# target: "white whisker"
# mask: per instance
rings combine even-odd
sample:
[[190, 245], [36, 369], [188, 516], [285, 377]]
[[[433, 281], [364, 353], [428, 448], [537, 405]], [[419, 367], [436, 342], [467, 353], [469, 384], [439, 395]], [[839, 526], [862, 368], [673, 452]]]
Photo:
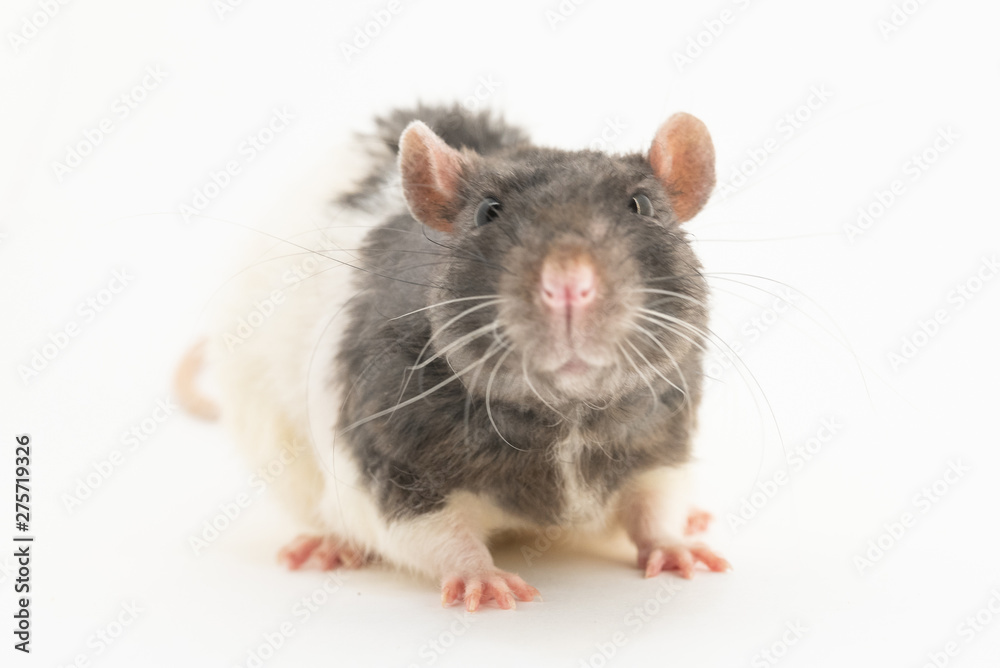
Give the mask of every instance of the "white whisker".
[[566, 420], [566, 416], [564, 415], [545, 400], [530, 380], [527, 370], [527, 357], [522, 354], [522, 375], [525, 382], [528, 387], [543, 404], [559, 416], [561, 419]]
[[[729, 353], [724, 352], [728, 358], [736, 363], [736, 368], [746, 384], [747, 382], [744, 372], [749, 376], [766, 405], [776, 429], [783, 448], [784, 442], [776, 415], [759, 381], [735, 350], [723, 339], [709, 329], [702, 331], [693, 325], [680, 319], [647, 309], [639, 309], [639, 310], [684, 326], [718, 345], [720, 342], [728, 349]], [[760, 410], [760, 402], [756, 392], [750, 391], [759, 410]], [[660, 322], [655, 318], [648, 318], [648, 316], [641, 316], [656, 322]], [[680, 332], [674, 331], [678, 336], [683, 336]]]
[[[466, 438], [469, 438], [469, 423], [473, 394], [472, 389], [477, 385], [483, 366], [479, 366], [473, 375], [466, 392], [464, 411], [464, 422]], [[489, 358], [498, 349], [504, 345], [499, 340], [491, 344], [484, 353], [481, 359]]]
[[631, 340], [626, 339], [626, 342], [646, 364], [648, 368], [649, 368], [668, 384], [686, 397], [686, 391], [679, 387], [665, 376], [659, 369], [655, 367], [637, 347], [633, 344]]
[[[670, 361], [676, 369], [680, 377], [684, 389], [682, 391], [683, 399], [678, 408], [678, 412], [689, 400], [689, 385], [683, 372], [679, 364], [676, 359], [662, 344], [655, 336], [654, 334], [638, 324], [633, 324], [632, 328], [650, 338], [660, 349]], [[672, 331], [668, 326], [664, 325], [665, 328]]]
[[621, 345], [619, 342], [617, 346], [619, 350], [628, 361], [639, 376], [647, 385], [651, 392], [654, 402], [654, 406], [659, 403], [659, 398], [648, 378], [641, 372], [636, 364]]
[[495, 320], [484, 326], [462, 336], [453, 341], [429, 358], [417, 365], [406, 367], [409, 370], [415, 370], [423, 368], [455, 348], [463, 346], [470, 341], [483, 335], [498, 327], [498, 321]]
[[[708, 338], [707, 334], [684, 320], [650, 309], [640, 308], [639, 311], [648, 315], [639, 315], [645, 320], [655, 322], [677, 324], [688, 328], [703, 337]], [[671, 328], [672, 333], [686, 340], [704, 352], [708, 352], [703, 344], [691, 338], [682, 332]]]
[[372, 415], [357, 421], [340, 431], [339, 434], [343, 434], [359, 426], [377, 418], [391, 413], [398, 409], [412, 404], [426, 397], [465, 374], [472, 369], [478, 367], [488, 360], [486, 355], [476, 362], [471, 363], [463, 369], [428, 390], [417, 395], [390, 408], [378, 412]]
[[420, 363], [429, 346], [435, 338], [453, 324], [465, 316], [476, 311], [497, 304], [503, 300], [498, 298], [493, 300], [476, 305], [460, 313], [449, 320], [429, 336], [427, 341], [418, 355], [414, 366], [409, 367], [410, 371], [405, 377], [401, 388], [400, 397], [402, 397], [412, 378], [414, 371], [411, 369], [420, 368]]
[[493, 294], [495, 295], [485, 295], [459, 298], [436, 303], [409, 312], [389, 319], [390, 321], [400, 319], [419, 312], [446, 305], [458, 302], [486, 299], [495, 299], [500, 302], [499, 295]]
[[509, 355], [513, 352], [513, 348], [508, 348], [506, 352], [501, 356], [490, 375], [487, 385], [485, 401], [488, 418], [497, 434], [507, 445], [519, 451], [526, 452], [528, 451], [517, 447], [510, 443], [500, 432], [494, 419], [490, 405], [490, 399], [492, 386], [497, 372]]
[[704, 303], [700, 302], [694, 297], [673, 291], [648, 288], [643, 288], [641, 289], [633, 289], [632, 292], [652, 294], [660, 294], [668, 296], [680, 298], [692, 303], [700, 307], [704, 307]]

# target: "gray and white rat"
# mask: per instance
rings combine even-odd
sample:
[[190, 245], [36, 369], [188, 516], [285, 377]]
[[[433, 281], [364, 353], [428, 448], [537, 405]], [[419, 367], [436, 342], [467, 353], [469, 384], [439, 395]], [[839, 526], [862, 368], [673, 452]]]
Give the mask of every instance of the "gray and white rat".
[[[503, 609], [539, 595], [523, 578], [496, 568], [487, 544], [498, 533], [552, 528], [589, 532], [622, 526], [637, 548], [639, 566], [648, 578], [670, 569], [690, 578], [698, 561], [714, 572], [728, 569], [725, 559], [685, 534], [704, 525], [708, 515], [690, 508], [687, 471], [702, 385], [702, 359], [707, 321], [707, 284], [682, 225], [703, 207], [715, 182], [714, 149], [705, 125], [689, 114], [676, 113], [659, 128], [647, 154], [614, 155], [533, 147], [524, 132], [490, 116], [453, 107], [419, 107], [382, 116], [368, 146], [372, 171], [337, 197], [340, 215], [302, 235], [283, 234], [278, 253], [257, 265], [207, 341], [220, 395], [219, 411], [258, 465], [283, 462], [273, 487], [312, 529], [279, 553], [290, 568], [357, 566], [375, 557], [438, 580], [445, 606], [461, 600], [471, 612], [490, 599]], [[180, 373], [179, 391], [187, 406], [206, 415], [215, 409], [192, 388], [194, 352]]]

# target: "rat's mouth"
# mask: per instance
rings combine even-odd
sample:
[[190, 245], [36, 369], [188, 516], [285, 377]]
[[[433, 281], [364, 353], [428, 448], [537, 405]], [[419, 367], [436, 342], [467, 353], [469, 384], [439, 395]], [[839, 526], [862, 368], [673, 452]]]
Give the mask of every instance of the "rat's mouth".
[[574, 355], [570, 360], [565, 363], [556, 370], [557, 374], [572, 376], [579, 376], [585, 374], [591, 370], [592, 366], [577, 355]]
[[592, 346], [575, 346], [562, 349], [540, 359], [537, 368], [541, 371], [551, 374], [556, 378], [571, 379], [576, 380], [586, 376], [591, 376], [597, 371], [607, 367], [614, 361], [609, 356], [608, 351], [596, 349]]

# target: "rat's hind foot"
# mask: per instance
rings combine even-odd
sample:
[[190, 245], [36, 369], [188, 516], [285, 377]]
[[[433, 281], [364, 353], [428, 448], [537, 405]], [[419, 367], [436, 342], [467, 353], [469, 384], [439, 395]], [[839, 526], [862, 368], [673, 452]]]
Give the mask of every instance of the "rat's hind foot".
[[483, 601], [495, 600], [500, 609], [515, 609], [515, 597], [522, 601], [531, 601], [540, 595], [537, 589], [529, 585], [519, 576], [495, 568], [472, 575], [464, 575], [446, 576], [442, 582], [442, 606], [448, 606], [463, 598], [467, 612], [475, 612]]
[[687, 523], [684, 531], [685, 535], [692, 535], [706, 531], [713, 519], [712, 514], [707, 511], [697, 508], [692, 508], [688, 514]]
[[350, 568], [357, 568], [368, 562], [368, 556], [352, 546], [346, 541], [334, 535], [321, 536], [304, 534], [297, 537], [278, 552], [278, 560], [292, 570], [307, 569], [330, 570], [341, 567]]

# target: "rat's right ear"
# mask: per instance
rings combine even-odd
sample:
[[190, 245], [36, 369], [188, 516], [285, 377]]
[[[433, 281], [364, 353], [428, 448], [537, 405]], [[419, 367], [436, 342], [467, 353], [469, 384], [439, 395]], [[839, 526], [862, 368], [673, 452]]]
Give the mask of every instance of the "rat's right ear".
[[456, 198], [461, 174], [466, 164], [466, 156], [450, 146], [421, 121], [412, 121], [402, 133], [399, 144], [399, 163], [404, 197], [411, 213], [418, 221], [440, 231], [451, 232], [452, 227], [451, 215]]

